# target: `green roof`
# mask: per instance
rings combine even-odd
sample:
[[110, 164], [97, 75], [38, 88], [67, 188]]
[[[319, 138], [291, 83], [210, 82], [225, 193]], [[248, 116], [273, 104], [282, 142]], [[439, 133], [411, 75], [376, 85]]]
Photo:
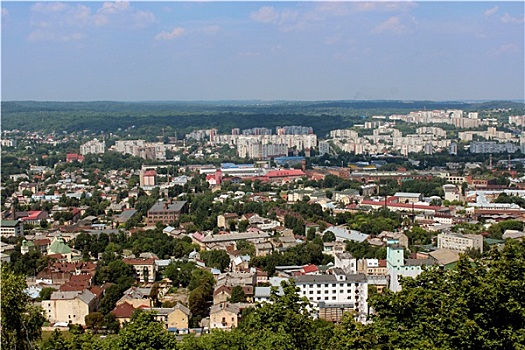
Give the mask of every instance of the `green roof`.
[[68, 254], [72, 252], [72, 250], [69, 246], [65, 244], [63, 239], [60, 237], [53, 242], [49, 248], [48, 248], [51, 253], [58, 254]]
[[5, 227], [14, 227], [18, 225], [19, 223], [19, 221], [17, 220], [1, 220], [0, 226]]

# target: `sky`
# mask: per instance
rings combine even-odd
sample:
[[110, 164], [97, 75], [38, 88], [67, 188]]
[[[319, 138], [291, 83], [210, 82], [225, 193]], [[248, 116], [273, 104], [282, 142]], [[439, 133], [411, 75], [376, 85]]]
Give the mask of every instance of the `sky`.
[[51, 101], [89, 101], [102, 100], [125, 101], [286, 100], [496, 100], [525, 99], [524, 44], [525, 14], [523, 1], [505, 2], [428, 2], [358, 2], [354, 1], [304, 2], [173, 2], [125, 2], [26, 2], [1, 1], [1, 101], [26, 100]]

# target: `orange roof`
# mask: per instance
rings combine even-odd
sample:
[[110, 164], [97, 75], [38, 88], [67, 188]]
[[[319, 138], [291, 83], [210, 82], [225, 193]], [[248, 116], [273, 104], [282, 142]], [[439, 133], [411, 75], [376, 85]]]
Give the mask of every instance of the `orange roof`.
[[116, 306], [111, 312], [113, 314], [118, 318], [130, 318], [133, 313], [134, 313], [135, 309], [132, 305], [127, 302], [125, 302], [121, 304]]

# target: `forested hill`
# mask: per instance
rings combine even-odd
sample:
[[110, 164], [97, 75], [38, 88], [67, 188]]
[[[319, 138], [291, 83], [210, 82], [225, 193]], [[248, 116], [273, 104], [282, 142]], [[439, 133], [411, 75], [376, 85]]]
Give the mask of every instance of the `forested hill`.
[[323, 135], [333, 129], [349, 127], [366, 117], [422, 110], [446, 109], [481, 110], [500, 108], [524, 109], [524, 103], [501, 101], [477, 103], [455, 102], [415, 101], [317, 101], [307, 102], [277, 101], [273, 102], [261, 101], [169, 102], [116, 102], [108, 101], [86, 102], [55, 102], [10, 101], [2, 103], [2, 126], [3, 130], [16, 129], [31, 131], [64, 131], [68, 132], [84, 130], [92, 132], [114, 132], [119, 129], [125, 129], [134, 125], [138, 129], [146, 127], [155, 129], [168, 126], [183, 132], [203, 128], [217, 128], [222, 134], [236, 127], [243, 129], [262, 126], [270, 128], [286, 125], [300, 125], [313, 127], [316, 134]]

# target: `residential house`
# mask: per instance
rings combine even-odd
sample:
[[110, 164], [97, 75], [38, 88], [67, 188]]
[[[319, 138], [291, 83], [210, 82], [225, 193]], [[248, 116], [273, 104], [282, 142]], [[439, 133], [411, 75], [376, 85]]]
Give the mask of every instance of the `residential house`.
[[151, 292], [151, 288], [147, 288], [135, 287], [133, 286], [123, 292], [123, 296], [117, 301], [116, 306], [126, 303], [131, 305], [135, 308], [148, 307], [153, 307], [151, 296], [150, 297]]
[[229, 228], [231, 223], [235, 223], [239, 220], [239, 216], [235, 213], [224, 213], [226, 214], [218, 215], [217, 218], [217, 226], [220, 228]]
[[119, 322], [120, 326], [123, 326], [131, 320], [131, 317], [136, 310], [136, 308], [131, 304], [127, 302], [121, 302], [123, 303], [118, 303], [115, 307], [111, 312], [116, 318]]
[[439, 249], [448, 249], [455, 250], [461, 252], [465, 252], [470, 249], [478, 249], [482, 254], [483, 250], [483, 236], [474, 234], [443, 233], [437, 235], [437, 245]]
[[84, 326], [86, 325], [85, 318], [89, 313], [95, 311], [97, 303], [97, 295], [86, 289], [81, 292], [75, 291], [68, 291], [64, 292], [60, 291], [56, 291], [52, 293], [50, 300], [46, 300], [42, 301], [42, 307], [46, 316], [50, 323], [63, 322], [70, 324], [78, 324]]
[[47, 255], [60, 255], [66, 258], [67, 262], [71, 262], [72, 260], [72, 249], [65, 242], [62, 236], [60, 235], [56, 237], [55, 237], [50, 246], [48, 246], [47, 251]]
[[156, 271], [155, 258], [124, 258], [123, 262], [132, 266], [136, 277], [140, 282], [151, 282], [155, 281], [156, 277]]
[[242, 310], [249, 307], [253, 306], [253, 304], [243, 303], [231, 303], [225, 302], [220, 304], [216, 304], [211, 307], [210, 314], [210, 329], [230, 329], [238, 327], [239, 322], [241, 317]]

